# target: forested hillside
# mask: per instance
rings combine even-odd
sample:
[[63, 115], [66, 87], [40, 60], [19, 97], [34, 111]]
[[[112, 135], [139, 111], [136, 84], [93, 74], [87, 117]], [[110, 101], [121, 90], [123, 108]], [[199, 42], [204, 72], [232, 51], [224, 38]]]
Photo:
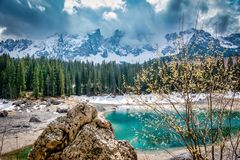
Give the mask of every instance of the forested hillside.
[[[151, 91], [161, 88], [170, 92], [177, 91], [176, 87], [182, 84], [182, 82], [200, 75], [202, 80], [201, 82], [196, 82], [196, 85], [201, 88], [205, 86], [208, 81], [219, 82], [218, 87], [212, 89], [215, 90], [221, 88], [223, 82], [225, 84], [233, 81], [236, 85], [238, 91], [240, 88], [240, 59], [237, 57], [227, 59], [222, 57], [197, 59], [189, 61], [185, 64], [180, 61], [176, 61], [172, 59], [166, 58], [148, 61], [143, 64], [130, 64], [126, 63], [118, 64], [114, 62], [95, 64], [92, 62], [66, 62], [58, 60], [54, 60], [45, 58], [38, 58], [28, 57], [20, 59], [11, 58], [7, 55], [2, 55], [0, 58], [0, 98], [11, 98], [24, 97], [26, 92], [32, 92], [34, 97], [57, 96], [84, 95], [93, 96], [91, 95], [112, 94], [120, 94], [133, 91], [127, 90], [126, 86], [131, 86], [138, 87], [139, 93], [149, 93], [149, 85], [152, 84]], [[190, 77], [182, 77], [186, 71], [186, 65], [191, 68], [192, 73]], [[199, 90], [193, 90], [193, 92], [197, 92], [208, 91], [208, 89], [203, 89]], [[210, 80], [211, 76], [217, 75], [215, 80]]]
[[36, 98], [40, 96], [59, 96], [64, 95], [68, 96], [73, 94], [80, 95], [95, 95], [107, 93], [118, 94], [123, 90], [123, 79], [129, 85], [134, 82], [134, 76], [138, 72], [140, 68], [140, 64], [129, 64], [125, 63], [121, 64], [117, 64], [113, 62], [99, 64], [95, 64], [92, 62], [64, 62], [57, 60], [51, 60], [44, 58], [37, 59], [30, 57], [19, 59], [10, 58], [8, 55], [2, 55], [0, 58], [0, 98], [14, 98], [21, 97], [25, 95], [26, 91], [33, 91], [33, 94]]

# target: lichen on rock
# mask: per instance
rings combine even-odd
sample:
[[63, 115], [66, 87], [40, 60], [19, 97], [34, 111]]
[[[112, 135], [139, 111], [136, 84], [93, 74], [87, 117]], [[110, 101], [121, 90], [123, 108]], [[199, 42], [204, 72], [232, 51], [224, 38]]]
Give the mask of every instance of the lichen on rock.
[[113, 129], [110, 122], [109, 122], [103, 118], [98, 116], [95, 108], [87, 104], [81, 103], [74, 107], [73, 109], [69, 110], [66, 116], [57, 118], [57, 119], [48, 125], [48, 126], [38, 138], [34, 144], [33, 148], [28, 157], [29, 160], [73, 160], [71, 159], [78, 160], [137, 160], [137, 155], [132, 146], [126, 141], [119, 141], [114, 139]]

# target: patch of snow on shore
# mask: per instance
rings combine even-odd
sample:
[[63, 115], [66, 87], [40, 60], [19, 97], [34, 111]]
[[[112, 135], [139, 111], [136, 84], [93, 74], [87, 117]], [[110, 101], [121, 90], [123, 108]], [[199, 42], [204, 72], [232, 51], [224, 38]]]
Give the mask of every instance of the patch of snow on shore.
[[0, 102], [0, 110], [13, 110], [14, 109], [14, 105], [13, 107], [12, 102], [9, 102], [4, 104], [5, 101], [6, 103], [6, 100], [1, 99]]
[[230, 91], [223, 97], [226, 98], [231, 98], [240, 99], [240, 92], [238, 92], [234, 94], [235, 93]]
[[[91, 97], [85, 96], [75, 96], [76, 99], [83, 102], [87, 102], [95, 104], [99, 104], [116, 105], [131, 105], [150, 104], [162, 104], [177, 103], [184, 103], [185, 101], [183, 95], [179, 93], [173, 93], [169, 95], [158, 95], [154, 94], [142, 95], [121, 95], [113, 96], [109, 95], [105, 96], [89, 96]], [[208, 94], [204, 93], [200, 93], [198, 94], [190, 94], [189, 96], [192, 102], [200, 102], [206, 100], [208, 96]], [[224, 96], [224, 98], [232, 98], [233, 96], [233, 92], [228, 92], [224, 95], [220, 94], [213, 94], [217, 97], [220, 96]], [[235, 93], [235, 94], [234, 98], [239, 99], [240, 99], [240, 92]]]
[[[85, 96], [77, 96], [77, 98], [79, 101], [92, 103], [95, 104], [99, 104], [118, 105], [131, 105], [150, 104], [154, 104], [152, 103], [159, 104], [169, 104], [169, 102], [174, 103], [184, 103], [184, 100], [181, 94], [179, 93], [173, 93], [170, 95], [157, 95], [153, 94], [143, 95], [125, 95], [109, 96], [111, 95], [105, 96], [89, 96], [91, 97]], [[205, 94], [192, 94], [191, 97], [193, 102], [195, 102], [206, 99], [207, 95]]]

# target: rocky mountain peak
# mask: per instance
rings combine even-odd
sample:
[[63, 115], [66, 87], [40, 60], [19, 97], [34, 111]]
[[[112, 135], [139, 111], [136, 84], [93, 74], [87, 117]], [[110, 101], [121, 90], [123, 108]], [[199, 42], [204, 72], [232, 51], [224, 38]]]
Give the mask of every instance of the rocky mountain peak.
[[[126, 33], [118, 29], [113, 32], [112, 36], [108, 37], [103, 36], [100, 29], [97, 29], [91, 33], [88, 33], [85, 37], [75, 34], [57, 33], [44, 39], [40, 40], [21, 39], [19, 40], [8, 39], [0, 42], [0, 54], [6, 53], [13, 57], [23, 57], [27, 55], [38, 57], [44, 56], [48, 58], [59, 59], [66, 61], [72, 60], [83, 61], [93, 61], [100, 64], [103, 61], [115, 61], [118, 63], [125, 62], [134, 63], [138, 62], [140, 63], [155, 58], [154, 54], [157, 49], [150, 43], [142, 44], [137, 46], [123, 43], [122, 40]], [[164, 56], [169, 56], [181, 53], [182, 48], [179, 48], [179, 43], [183, 43], [184, 45], [189, 47], [190, 54], [200, 54], [202, 55], [209, 54], [209, 44], [213, 48], [212, 53], [225, 51], [225, 56], [234, 55], [239, 55], [240, 51], [240, 33], [231, 34], [231, 35], [223, 37], [215, 37], [203, 30], [189, 29], [184, 31], [171, 33], [165, 35], [166, 43], [159, 45], [159, 52]]]
[[124, 32], [117, 29], [117, 31], [116, 29], [112, 37], [110, 37], [110, 41], [109, 39], [110, 44], [114, 46], [118, 46], [119, 45], [122, 38], [124, 37], [125, 33]]
[[202, 55], [200, 56], [209, 55], [213, 55], [218, 52], [220, 52], [224, 54], [224, 56], [239, 55], [240, 47], [239, 48], [240, 40], [240, 34], [233, 34], [229, 36], [225, 37], [215, 37], [210, 34], [210, 33], [203, 30], [193, 29], [193, 28], [188, 30], [166, 34], [165, 37], [168, 43], [162, 50], [162, 54], [165, 55], [172, 55], [181, 53], [182, 51], [181, 45], [178, 44], [183, 44], [188, 47], [189, 54], [192, 56], [197, 55]]
[[99, 40], [103, 39], [103, 37], [101, 33], [100, 29], [96, 29], [95, 32], [94, 32], [90, 34], [88, 34], [88, 38], [90, 39], [94, 39]]

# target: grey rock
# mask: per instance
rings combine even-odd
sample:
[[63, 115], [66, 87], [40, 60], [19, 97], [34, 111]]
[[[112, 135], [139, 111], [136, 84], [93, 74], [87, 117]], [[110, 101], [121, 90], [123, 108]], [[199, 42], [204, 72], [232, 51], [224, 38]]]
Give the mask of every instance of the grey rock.
[[67, 113], [68, 112], [68, 108], [57, 108], [56, 112], [61, 113]]
[[64, 102], [62, 100], [52, 99], [51, 100], [51, 104], [55, 105], [59, 105]]
[[28, 101], [26, 102], [24, 107], [27, 108], [31, 108], [36, 104], [30, 101]]
[[13, 105], [17, 106], [21, 106], [21, 105], [26, 103], [26, 101], [24, 100], [19, 100], [14, 102], [13, 101]]
[[34, 116], [32, 116], [29, 121], [30, 122], [40, 122], [42, 121], [38, 118]]
[[106, 109], [102, 106], [98, 106], [96, 107], [97, 111], [102, 112], [106, 111]]
[[10, 103], [9, 102], [5, 100], [1, 103], [6, 104]]
[[51, 105], [51, 103], [47, 101], [43, 101], [42, 100], [41, 105], [45, 105], [47, 107]]
[[8, 112], [5, 110], [1, 111], [0, 112], [0, 117], [7, 117], [8, 116]]

